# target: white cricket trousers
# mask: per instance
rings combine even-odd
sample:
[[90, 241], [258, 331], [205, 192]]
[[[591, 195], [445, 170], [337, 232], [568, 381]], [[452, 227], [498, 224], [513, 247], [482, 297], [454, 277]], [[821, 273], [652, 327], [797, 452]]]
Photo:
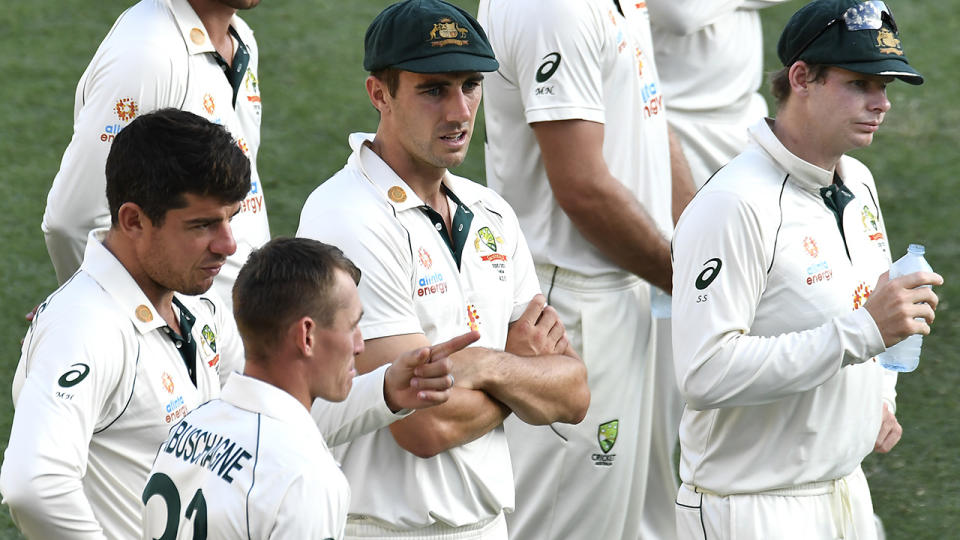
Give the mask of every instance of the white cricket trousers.
[[682, 540], [757, 540], [766, 539], [789, 540], [877, 540], [877, 534], [869, 488], [863, 473], [859, 466], [851, 474], [839, 479], [756, 493], [724, 496], [704, 492], [687, 484], [682, 484], [678, 492], [676, 503], [676, 517], [678, 538]]
[[[652, 360], [655, 342], [649, 303], [649, 286], [634, 276], [623, 273], [589, 277], [553, 266], [537, 265], [542, 290], [564, 324], [572, 345], [586, 363], [591, 400], [585, 419], [577, 425], [557, 423], [547, 426], [531, 426], [511, 416], [504, 423], [512, 460], [516, 489], [515, 511], [506, 517], [511, 540], [634, 540], [638, 537], [648, 474], [655, 368]], [[664, 494], [672, 502], [673, 492]]]

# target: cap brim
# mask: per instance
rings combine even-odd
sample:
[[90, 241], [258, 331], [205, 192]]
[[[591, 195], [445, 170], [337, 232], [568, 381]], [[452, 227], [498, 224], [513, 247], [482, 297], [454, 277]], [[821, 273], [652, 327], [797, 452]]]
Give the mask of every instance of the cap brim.
[[474, 71], [479, 72], [489, 72], [496, 71], [500, 66], [496, 59], [485, 56], [459, 52], [450, 52], [428, 57], [409, 60], [390, 66], [397, 69], [418, 73], [433, 73], [466, 72]]
[[865, 62], [861, 62], [841, 64], [829, 64], [831, 65], [859, 73], [883, 76], [893, 76], [910, 84], [915, 85], [921, 85], [924, 81], [923, 77], [913, 68], [909, 64], [902, 60], [894, 58]]

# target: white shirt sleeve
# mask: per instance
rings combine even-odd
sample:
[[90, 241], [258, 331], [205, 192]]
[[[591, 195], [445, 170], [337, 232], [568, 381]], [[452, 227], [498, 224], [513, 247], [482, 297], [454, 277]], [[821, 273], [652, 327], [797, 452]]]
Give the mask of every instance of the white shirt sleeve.
[[673, 343], [677, 383], [689, 407], [697, 410], [768, 403], [817, 387], [836, 374], [844, 364], [862, 362], [876, 354], [874, 335], [880, 335], [873, 320], [864, 308], [835, 318], [816, 328], [769, 337], [750, 336], [750, 327], [765, 286], [766, 272], [771, 256], [762, 236], [759, 216], [735, 194], [722, 192], [700, 193], [687, 210], [675, 234], [674, 245]]
[[403, 410], [393, 413], [386, 404], [384, 392], [384, 376], [390, 364], [386, 364], [371, 372], [356, 376], [353, 381], [353, 386], [345, 401], [333, 403], [319, 398], [313, 402], [311, 413], [329, 447], [349, 442], [358, 437], [386, 426], [406, 416], [413, 411]]
[[[499, 56], [512, 60], [508, 65], [502, 63], [500, 73], [518, 87], [528, 123], [572, 119], [579, 119], [604, 123], [602, 67], [603, 25], [598, 11], [587, 2], [564, 0], [545, 10], [536, 2], [522, 4], [528, 8], [527, 12], [507, 2], [495, 16], [505, 18], [500, 23], [489, 25], [500, 29], [502, 35], [497, 38], [502, 44], [503, 53]], [[526, 16], [536, 16], [537, 24], [526, 24]], [[528, 13], [535, 5], [536, 13]], [[549, 91], [542, 90], [549, 85]]]
[[96, 331], [89, 325], [78, 324], [77, 319], [47, 320], [41, 311], [28, 336], [21, 364], [28, 362], [25, 380], [17, 397], [12, 429], [0, 476], [0, 490], [15, 522], [26, 537], [103, 539], [103, 532], [83, 491], [82, 480], [87, 468], [89, 443], [95, 430], [101, 429], [121, 412], [115, 400], [123, 373], [123, 359], [126, 353], [123, 332], [105, 326]]
[[135, 106], [137, 115], [164, 107], [182, 107], [187, 75], [185, 60], [181, 61], [169, 54], [165, 47], [130, 47], [110, 46], [106, 41], [78, 84], [73, 136], [62, 158], [61, 165], [48, 195], [43, 224], [47, 248], [56, 271], [58, 280], [61, 284], [74, 273], [82, 261], [88, 233], [93, 228], [109, 226], [110, 219], [105, 192], [105, 165], [114, 135], [133, 119], [130, 107]]

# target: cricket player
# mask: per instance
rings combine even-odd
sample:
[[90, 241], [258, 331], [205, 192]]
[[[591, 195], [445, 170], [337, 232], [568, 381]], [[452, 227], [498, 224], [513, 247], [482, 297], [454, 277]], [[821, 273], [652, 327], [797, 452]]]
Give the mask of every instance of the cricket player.
[[234, 285], [234, 311], [246, 351], [244, 374], [233, 374], [226, 383], [221, 396], [192, 411], [172, 429], [160, 448], [142, 497], [145, 505], [143, 538], [224, 539], [251, 538], [342, 539], [350, 493], [346, 480], [327, 447], [410, 414], [408, 410], [445, 402], [452, 384], [448, 355], [479, 338], [476, 332], [456, 337], [451, 342], [406, 353], [378, 370], [355, 378], [354, 359], [365, 347], [358, 325], [363, 313], [356, 287], [361, 273], [338, 249], [309, 239], [279, 238], [252, 253]]
[[[651, 30], [661, 82], [668, 99], [665, 103], [668, 122], [689, 165], [694, 185], [699, 188], [717, 170], [746, 148], [748, 127], [768, 114], [766, 102], [758, 91], [763, 80], [763, 46], [760, 9], [776, 5], [786, 0], [735, 0], [722, 2], [693, 0], [648, 0], [647, 5], [651, 15]], [[676, 386], [673, 365], [670, 320], [658, 323], [657, 360], [657, 380], [654, 396], [654, 440], [663, 442], [652, 447], [647, 483], [649, 491], [675, 493], [678, 487], [674, 460], [683, 401]], [[644, 502], [642, 538], [675, 539], [674, 497], [650, 496]]]
[[486, 157], [487, 183], [514, 207], [529, 239], [541, 287], [558, 313], [588, 370], [592, 402], [585, 421], [578, 425], [531, 426], [509, 418], [506, 426], [517, 483], [517, 510], [507, 518], [511, 536], [519, 539], [636, 538], [642, 531], [644, 498], [653, 496], [671, 502], [675, 489], [670, 482], [647, 483], [653, 478], [673, 478], [668, 461], [661, 472], [649, 470], [651, 448], [668, 448], [676, 438], [658, 440], [654, 426], [663, 412], [655, 408], [659, 365], [670, 366], [670, 355], [656, 359], [658, 329], [670, 323], [650, 316], [652, 286], [670, 292], [672, 270], [668, 245], [674, 220], [694, 191], [678, 145], [670, 138], [664, 111], [665, 95], [658, 75], [645, 3], [600, 0], [551, 2], [548, 8], [537, 0], [482, 0], [478, 12], [500, 64], [498, 73], [484, 80], [487, 138]]
[[47, 248], [61, 285], [80, 267], [89, 230], [110, 225], [110, 215], [104, 193], [104, 163], [117, 134], [139, 115], [166, 107], [183, 109], [226, 127], [251, 164], [250, 188], [231, 224], [237, 247], [214, 282], [214, 289], [229, 306], [232, 283], [250, 250], [270, 240], [264, 193], [256, 163], [260, 141], [261, 99], [258, 75], [258, 47], [252, 31], [235, 12], [255, 7], [260, 0], [143, 0], [123, 12], [104, 39], [77, 85], [73, 123], [74, 131], [48, 195], [42, 224]]
[[431, 345], [472, 329], [481, 332], [477, 346], [452, 355], [456, 384], [447, 403], [411, 416], [335, 450], [353, 490], [346, 538], [409, 538], [506, 539], [504, 512], [514, 508], [514, 481], [502, 420], [511, 415], [531, 424], [576, 423], [582, 419], [590, 399], [583, 362], [571, 349], [555, 310], [545, 305], [523, 235], [512, 209], [493, 191], [447, 171], [465, 160], [480, 100], [482, 73], [496, 70], [498, 64], [481, 27], [466, 11], [439, 0], [409, 0], [391, 5], [375, 18], [366, 32], [364, 68], [372, 74], [366, 80], [367, 94], [380, 116], [376, 134], [351, 134], [352, 154], [344, 168], [312, 193], [302, 211], [298, 234], [340, 246], [364, 273], [359, 289], [365, 312], [361, 325], [367, 344], [356, 362], [360, 372], [373, 370], [402, 351]]
[[870, 451], [889, 452], [903, 432], [895, 417], [895, 374], [882, 369], [873, 357], [912, 333], [928, 334], [939, 299], [927, 285], [943, 284], [939, 274], [920, 272], [888, 281], [889, 245], [873, 177], [863, 164], [843, 154], [869, 145], [891, 107], [885, 87], [897, 78], [915, 85], [924, 81], [906, 59], [894, 17], [883, 1], [817, 0], [803, 7], [788, 21], [777, 46], [784, 68], [773, 77], [773, 92], [778, 102], [777, 119], [764, 119], [750, 129], [751, 146], [722, 169], [698, 192], [681, 219], [674, 237], [674, 316], [685, 323], [673, 326], [678, 384], [687, 403], [680, 426], [681, 460], [676, 512], [679, 538], [876, 538], [870, 493], [860, 463]]
[[712, 174], [747, 147], [747, 128], [768, 114], [766, 102], [759, 91], [763, 78], [763, 40], [760, 10], [780, 4], [787, 0], [731, 0], [722, 2], [691, 0], [649, 0], [647, 4], [651, 14], [651, 24], [661, 80], [669, 99], [666, 103], [669, 125], [681, 143], [696, 186], [701, 187]]
[[15, 414], [0, 476], [0, 490], [15, 522], [27, 538], [113, 539], [138, 537], [141, 529], [141, 493], [157, 448], [168, 432], [191, 409], [219, 395], [223, 379], [242, 366], [244, 352], [232, 316], [217, 297], [206, 294], [227, 259], [237, 249], [229, 224], [250, 188], [250, 162], [225, 129], [193, 114], [171, 108], [135, 118], [114, 141], [106, 165], [106, 189], [111, 215], [111, 228], [92, 230], [80, 270], [40, 305], [25, 340], [13, 384]]

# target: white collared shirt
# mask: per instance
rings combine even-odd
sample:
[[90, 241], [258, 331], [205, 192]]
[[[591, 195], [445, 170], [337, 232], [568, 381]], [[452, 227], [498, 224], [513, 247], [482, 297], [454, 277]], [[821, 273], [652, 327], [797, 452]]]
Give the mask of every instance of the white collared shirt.
[[[360, 325], [365, 339], [422, 332], [431, 343], [439, 343], [476, 328], [481, 333], [477, 346], [503, 350], [509, 323], [519, 317], [539, 288], [532, 261], [516, 218], [509, 206], [492, 190], [448, 173], [442, 182], [472, 215], [459, 267], [447, 245], [421, 207], [425, 204], [365, 143], [374, 137], [370, 134], [354, 134], [349, 137], [353, 152], [346, 166], [312, 193], [304, 205], [297, 235], [337, 245], [362, 271], [359, 292], [365, 310]], [[386, 428], [361, 438], [346, 447], [334, 449], [354, 490], [350, 513], [373, 517], [401, 528], [423, 527], [438, 521], [454, 526], [477, 523], [513, 506], [513, 476], [502, 426], [469, 443], [424, 460], [400, 448]], [[451, 211], [458, 206], [451, 197]]]
[[249, 51], [250, 60], [233, 107], [233, 89], [213, 55], [215, 50], [201, 21], [187, 0], [143, 0], [122, 13], [102, 42], [79, 82], [76, 91], [73, 138], [64, 153], [59, 171], [49, 192], [42, 227], [59, 282], [63, 283], [80, 265], [88, 232], [94, 228], [111, 226], [105, 191], [104, 165], [114, 137], [137, 116], [162, 108], [173, 107], [194, 113], [225, 127], [251, 161], [251, 189], [231, 223], [238, 250], [228, 260], [215, 280], [214, 289], [229, 307], [231, 300], [231, 289], [240, 268], [252, 250], [270, 240], [266, 208], [256, 163], [260, 139], [261, 104], [258, 78], [258, 49], [252, 31], [239, 17], [234, 16], [230, 24]]
[[134, 538], [140, 531], [140, 494], [159, 443], [166, 438], [168, 429], [198, 405], [220, 394], [221, 379], [242, 367], [242, 347], [233, 319], [216, 296], [175, 296], [196, 319], [190, 337], [196, 344], [196, 387], [191, 381], [184, 359], [164, 330], [168, 327], [126, 269], [101, 243], [105, 230], [92, 231], [81, 270], [42, 303], [27, 334], [13, 384], [15, 416], [0, 478], [0, 486], [15, 522], [28, 538]]
[[[160, 538], [168, 525], [168, 517], [174, 517], [176, 538], [193, 539], [195, 523], [204, 520], [209, 540], [247, 538], [342, 539], [350, 496], [350, 487], [326, 445], [347, 432], [362, 433], [384, 426], [406, 414], [391, 414], [382, 397], [386, 366], [357, 377], [346, 401], [337, 404], [318, 400], [310, 412], [288, 392], [257, 379], [234, 373], [225, 384], [220, 398], [198, 407], [173, 429], [160, 447], [144, 495], [143, 539]], [[179, 511], [178, 516], [168, 516], [170, 511]]]
[[646, 3], [622, 2], [623, 15], [610, 0], [562, 0], [545, 7], [540, 0], [482, 0], [477, 15], [487, 34], [501, 66], [496, 75], [484, 79], [484, 102], [486, 125], [486, 182], [516, 210], [536, 263], [549, 264], [590, 276], [613, 272], [625, 272], [583, 237], [554, 198], [535, 135], [529, 123], [577, 119], [603, 124], [603, 159], [613, 177], [634, 195], [666, 237], [672, 232], [671, 172], [663, 89], [658, 77]]
[[678, 384], [687, 401], [680, 428], [681, 452], [680, 476], [684, 482], [722, 494], [756, 492], [839, 478], [851, 473], [872, 449], [879, 431], [883, 402], [893, 408], [895, 375], [881, 368], [872, 358], [885, 348], [874, 320], [863, 306], [879, 275], [890, 266], [889, 248], [872, 176], [863, 164], [845, 155], [836, 170], [853, 197], [842, 213], [842, 233], [836, 215], [826, 205], [820, 191], [833, 183], [834, 175], [789, 153], [763, 120], [751, 129], [751, 146], [717, 173], [700, 191], [681, 217], [673, 242], [674, 267], [673, 312], [674, 354]]

